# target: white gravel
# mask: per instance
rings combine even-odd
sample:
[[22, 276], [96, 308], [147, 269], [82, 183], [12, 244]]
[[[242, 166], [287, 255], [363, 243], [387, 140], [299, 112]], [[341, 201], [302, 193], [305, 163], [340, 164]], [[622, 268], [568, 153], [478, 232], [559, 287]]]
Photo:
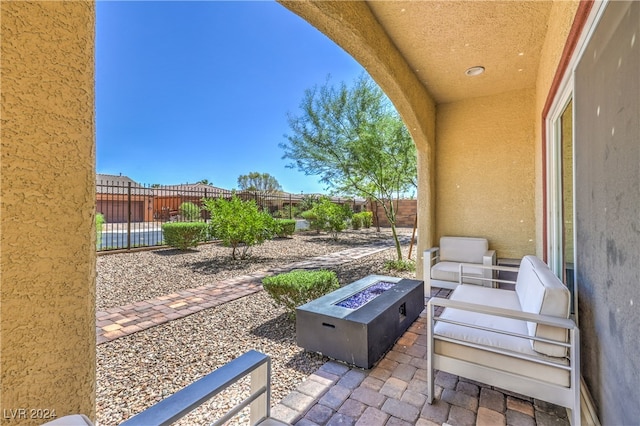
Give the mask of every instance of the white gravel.
[[[305, 352], [295, 344], [295, 324], [288, 320], [284, 309], [275, 307], [266, 293], [259, 292], [249, 296], [97, 346], [97, 420], [100, 425], [117, 424], [177, 391], [252, 348], [267, 354], [272, 358], [272, 406], [292, 391], [304, 378], [318, 369], [328, 358]], [[241, 275], [360, 245], [391, 238], [389, 229], [378, 233], [371, 229], [345, 232], [336, 242], [326, 235], [298, 234], [290, 239], [276, 239], [253, 249], [251, 259], [242, 262], [230, 260], [230, 249], [215, 244], [203, 245], [192, 251], [183, 253], [168, 249], [145, 252], [116, 254], [98, 257], [97, 308], [102, 309], [147, 299], [183, 289], [195, 287], [217, 280]], [[383, 269], [384, 261], [395, 257], [395, 248], [390, 249], [334, 268], [342, 285], [371, 274], [390, 274]], [[212, 401], [183, 420], [180, 424], [191, 425], [210, 424], [223, 411], [246, 396], [246, 383], [215, 397]], [[400, 231], [405, 237], [412, 232], [409, 228]], [[413, 277], [413, 273], [393, 274], [397, 276]], [[247, 417], [241, 417], [235, 423], [243, 424]], [[402, 247], [406, 256], [408, 245]]]

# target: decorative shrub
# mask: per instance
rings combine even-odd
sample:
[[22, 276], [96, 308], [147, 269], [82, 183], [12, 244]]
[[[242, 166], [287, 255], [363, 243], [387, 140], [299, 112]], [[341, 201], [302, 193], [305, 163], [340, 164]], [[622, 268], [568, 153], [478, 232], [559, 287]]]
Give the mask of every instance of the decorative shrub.
[[315, 211], [311, 210], [303, 211], [301, 215], [309, 224], [309, 230], [315, 230], [319, 234], [324, 228], [324, 222], [320, 221]]
[[282, 209], [277, 212], [275, 216], [279, 218], [287, 219], [291, 219], [300, 215], [300, 211], [296, 206], [288, 205], [284, 205]]
[[352, 215], [351, 219], [351, 223], [352, 229], [357, 230], [361, 228], [363, 224], [363, 221], [361, 213], [357, 213]]
[[313, 271], [303, 270], [295, 270], [290, 272], [264, 278], [262, 281], [264, 289], [273, 299], [277, 306], [282, 306], [286, 308], [291, 319], [295, 318], [295, 311], [296, 307], [300, 306], [341, 287], [340, 286], [335, 272], [326, 270], [317, 270]]
[[362, 224], [364, 228], [369, 228], [372, 226], [373, 222], [373, 213], [369, 211], [365, 211], [360, 213], [362, 216]]
[[232, 248], [232, 258], [237, 260], [237, 253], [240, 252], [240, 259], [246, 258], [249, 248], [272, 238], [275, 234], [277, 225], [275, 220], [268, 212], [260, 211], [254, 200], [244, 201], [234, 195], [231, 200], [221, 199], [203, 199], [204, 207], [211, 213], [210, 226], [210, 233], [212, 237], [221, 240], [224, 246]]
[[207, 224], [202, 222], [170, 222], [162, 225], [164, 240], [166, 244], [181, 250], [186, 250], [189, 248], [197, 246], [198, 242], [205, 240], [207, 228]]
[[296, 225], [296, 220], [292, 219], [276, 219], [277, 228], [276, 233], [278, 237], [287, 237], [291, 236], [295, 233]]
[[350, 220], [354, 213], [354, 212], [350, 204], [346, 203], [339, 205], [342, 210], [342, 214], [344, 219], [346, 220]]
[[310, 222], [310, 228], [318, 232], [323, 231], [329, 232], [335, 240], [337, 239], [338, 233], [342, 231], [346, 228], [346, 221], [350, 214], [350, 208], [338, 205], [332, 202], [326, 197], [322, 197], [311, 209], [302, 214], [303, 218]]
[[97, 213], [95, 217], [96, 232], [97, 232], [96, 246], [98, 249], [101, 247], [102, 241], [102, 229], [103, 225], [106, 221], [104, 217], [101, 213]]
[[415, 261], [411, 260], [399, 260], [389, 260], [384, 263], [386, 271], [405, 271], [414, 272], [416, 269]]
[[348, 210], [338, 205], [331, 202], [327, 198], [320, 200], [319, 206], [326, 218], [326, 223], [325, 230], [331, 234], [334, 239], [337, 239], [338, 233], [342, 232], [347, 226], [346, 220], [348, 219], [350, 210]]
[[180, 214], [184, 220], [189, 221], [198, 221], [201, 217], [201, 208], [195, 204], [191, 202], [183, 202], [179, 208]]

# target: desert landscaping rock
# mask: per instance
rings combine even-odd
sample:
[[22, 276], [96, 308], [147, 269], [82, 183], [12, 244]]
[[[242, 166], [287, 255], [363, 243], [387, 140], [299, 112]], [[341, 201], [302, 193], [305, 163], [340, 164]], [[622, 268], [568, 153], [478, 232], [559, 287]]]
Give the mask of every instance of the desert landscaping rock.
[[[115, 425], [161, 400], [251, 349], [265, 353], [272, 358], [272, 405], [276, 404], [308, 376], [318, 370], [329, 358], [305, 352], [295, 344], [295, 324], [289, 320], [283, 308], [275, 307], [268, 295], [261, 291], [251, 295], [97, 346], [97, 418], [99, 425]], [[214, 243], [200, 246], [195, 250], [184, 252], [168, 249], [99, 256], [97, 268], [97, 310], [144, 300], [220, 280], [278, 267], [308, 258], [390, 239], [390, 230], [370, 230], [346, 231], [336, 242], [327, 235], [301, 233], [287, 239], [277, 239], [252, 249], [252, 257], [244, 261], [231, 261], [230, 249]], [[246, 380], [224, 392], [178, 423], [189, 425], [209, 424], [248, 394], [248, 384]], [[370, 274], [389, 274], [384, 268], [384, 261], [395, 258], [394, 247], [332, 268], [337, 273], [340, 283], [344, 285]], [[248, 414], [245, 410], [233, 424], [246, 424]], [[412, 230], [402, 229], [406, 241]], [[414, 277], [413, 273], [393, 274], [397, 276]], [[408, 245], [402, 246], [406, 256]]]
[[[161, 248], [156, 250], [100, 255], [97, 260], [96, 310], [102, 310], [164, 295], [226, 279], [250, 274], [257, 271], [266, 270], [355, 247], [392, 240], [389, 229], [383, 229], [379, 232], [372, 228], [355, 231], [345, 230], [336, 241], [328, 235], [311, 232], [296, 233], [292, 238], [278, 238], [250, 248], [250, 258], [243, 260], [232, 260], [231, 255], [231, 248], [225, 247], [219, 243], [203, 244], [192, 250], [182, 251], [171, 248]], [[399, 232], [405, 240], [411, 235], [411, 229], [400, 229]], [[394, 253], [390, 252], [385, 259], [392, 259]]]

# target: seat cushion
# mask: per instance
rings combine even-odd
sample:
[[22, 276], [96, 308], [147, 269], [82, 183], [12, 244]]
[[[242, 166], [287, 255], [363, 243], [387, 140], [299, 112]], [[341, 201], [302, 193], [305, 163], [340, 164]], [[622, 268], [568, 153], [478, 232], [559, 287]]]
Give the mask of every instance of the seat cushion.
[[[528, 339], [517, 338], [493, 332], [446, 323], [438, 322], [433, 330], [435, 334], [463, 340], [469, 342], [524, 353], [532, 352]], [[520, 311], [520, 305], [515, 292], [509, 290], [488, 288], [470, 285], [456, 286], [449, 299], [462, 301], [492, 307], [498, 307]], [[513, 333], [528, 335], [526, 322], [492, 315], [481, 314], [452, 308], [446, 308], [441, 316], [442, 318], [461, 322], [468, 324], [497, 329]]]
[[440, 261], [449, 261], [461, 263], [475, 263], [482, 264], [484, 255], [488, 249], [488, 241], [483, 238], [459, 237], [442, 237], [440, 240]]
[[[570, 382], [568, 373], [551, 366], [542, 366], [531, 361], [522, 360], [504, 355], [500, 355], [477, 348], [473, 348], [456, 343], [436, 340], [435, 345], [436, 353], [463, 360], [546, 381], [568, 387]], [[533, 350], [530, 340], [523, 338], [441, 322], [437, 322], [434, 328], [434, 334], [476, 344], [502, 349], [540, 358], [540, 354]], [[514, 291], [481, 287], [470, 285], [457, 286], [451, 295], [450, 299], [463, 301], [493, 307], [498, 307], [521, 311], [519, 299]], [[440, 317], [482, 327], [499, 329], [507, 332], [528, 335], [528, 329], [527, 322], [518, 320], [470, 312], [457, 309], [446, 308]], [[560, 358], [542, 357], [556, 363], [567, 364], [565, 359]]]
[[[459, 278], [459, 262], [441, 261], [434, 265], [431, 270], [431, 279], [458, 282]], [[465, 266], [464, 273], [465, 276], [470, 275], [482, 277], [484, 271], [481, 267]], [[482, 280], [465, 279], [465, 283], [484, 285]]]
[[[568, 289], [553, 273], [544, 262], [534, 256], [525, 256], [522, 260], [516, 283], [516, 292], [524, 312], [547, 315], [565, 319], [569, 318], [570, 308], [570, 293]], [[527, 322], [529, 335], [564, 342], [568, 342], [568, 333], [567, 329], [542, 325], [532, 322]], [[562, 357], [567, 355], [567, 349], [556, 345], [532, 340], [531, 345], [534, 350], [543, 354], [555, 357]]]

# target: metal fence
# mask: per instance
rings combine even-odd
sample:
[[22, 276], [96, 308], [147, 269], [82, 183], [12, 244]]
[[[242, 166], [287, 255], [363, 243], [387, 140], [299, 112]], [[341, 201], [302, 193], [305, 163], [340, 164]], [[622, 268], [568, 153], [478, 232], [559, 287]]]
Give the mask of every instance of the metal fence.
[[[309, 198], [318, 198], [318, 194], [263, 193], [248, 191], [230, 191], [203, 184], [190, 184], [166, 186], [148, 186], [125, 180], [97, 181], [96, 188], [96, 211], [105, 220], [102, 225], [97, 221], [97, 251], [128, 249], [163, 245], [162, 223], [191, 220], [182, 216], [180, 208], [184, 203], [192, 203], [201, 208], [200, 219], [205, 221], [209, 219], [208, 211], [202, 209], [204, 198], [223, 198], [230, 199], [234, 194], [244, 200], [254, 200], [263, 211], [267, 211], [275, 217], [295, 219], [292, 213], [306, 203]], [[354, 211], [362, 211], [365, 207], [365, 201], [346, 198], [331, 197], [333, 202], [340, 204], [349, 204]]]

